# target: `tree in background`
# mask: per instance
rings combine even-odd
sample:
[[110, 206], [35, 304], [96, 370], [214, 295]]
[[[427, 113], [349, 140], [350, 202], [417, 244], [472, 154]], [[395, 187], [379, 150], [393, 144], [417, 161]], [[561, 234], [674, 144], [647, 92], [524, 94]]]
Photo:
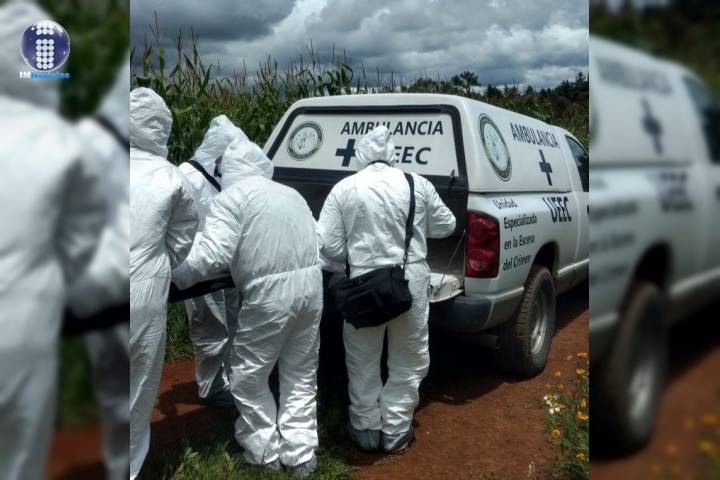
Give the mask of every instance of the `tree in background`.
[[669, 5], [662, 7], [649, 7], [641, 9], [624, 9], [616, 13], [612, 12], [602, 4], [592, 6], [590, 13], [590, 30], [595, 35], [614, 40], [659, 56], [672, 59], [686, 66], [698, 74], [706, 83], [715, 96], [720, 96], [720, 35], [720, 0], [673, 0]]

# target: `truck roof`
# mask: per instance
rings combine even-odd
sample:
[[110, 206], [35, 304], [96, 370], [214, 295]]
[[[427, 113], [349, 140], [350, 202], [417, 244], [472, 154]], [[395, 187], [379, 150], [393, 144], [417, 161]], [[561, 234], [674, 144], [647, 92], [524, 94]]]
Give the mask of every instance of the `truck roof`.
[[502, 111], [510, 112], [514, 115], [530, 119], [535, 122], [540, 122], [551, 125], [536, 118], [519, 113], [509, 111], [485, 102], [470, 98], [456, 95], [431, 93], [370, 93], [364, 94], [341, 95], [307, 98], [296, 101], [290, 108], [294, 109], [304, 107], [361, 106], [368, 105], [369, 101], [374, 105], [381, 106], [426, 105], [452, 105], [458, 107], [468, 107], [471, 111], [478, 108], [489, 109], [496, 109]]

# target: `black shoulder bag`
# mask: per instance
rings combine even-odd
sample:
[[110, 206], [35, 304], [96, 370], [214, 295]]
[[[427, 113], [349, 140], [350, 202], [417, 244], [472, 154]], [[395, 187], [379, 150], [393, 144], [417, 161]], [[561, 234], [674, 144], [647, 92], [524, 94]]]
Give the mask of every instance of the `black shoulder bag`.
[[408, 258], [408, 250], [413, 234], [413, 228], [415, 208], [414, 182], [411, 174], [404, 174], [410, 186], [410, 207], [406, 224], [403, 264], [378, 268], [355, 278], [346, 278], [334, 286], [333, 293], [336, 306], [346, 320], [356, 328], [379, 326], [408, 311], [412, 305], [412, 297], [405, 274], [405, 268]]

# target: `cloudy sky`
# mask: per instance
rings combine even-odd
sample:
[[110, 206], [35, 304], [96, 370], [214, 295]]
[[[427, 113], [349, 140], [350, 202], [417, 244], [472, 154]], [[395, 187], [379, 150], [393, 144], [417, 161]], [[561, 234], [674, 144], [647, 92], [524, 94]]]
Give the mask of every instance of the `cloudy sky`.
[[579, 72], [587, 73], [588, 51], [588, 0], [320, 0], [131, 0], [133, 45], [141, 52], [144, 37], [157, 12], [165, 44], [170, 47], [179, 28], [187, 33], [192, 25], [200, 36], [200, 49], [205, 63], [221, 62], [225, 71], [238, 68], [244, 60], [250, 72], [270, 54], [282, 65], [298, 59], [311, 41], [324, 59], [329, 57], [333, 44], [338, 52], [346, 49], [356, 67], [362, 61], [368, 71], [393, 72], [407, 82], [424, 74], [446, 78], [467, 69], [477, 73], [481, 83], [533, 85], [538, 87], [553, 86]]

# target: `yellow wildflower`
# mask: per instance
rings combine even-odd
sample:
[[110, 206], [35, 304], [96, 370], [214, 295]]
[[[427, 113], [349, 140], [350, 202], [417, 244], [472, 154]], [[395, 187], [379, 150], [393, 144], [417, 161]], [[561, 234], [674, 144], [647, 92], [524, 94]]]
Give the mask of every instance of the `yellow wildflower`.
[[586, 374], [586, 370], [581, 368], [577, 368], [579, 369], [576, 369], [576, 373], [581, 376]]
[[589, 416], [585, 414], [581, 411], [577, 411], [576, 414], [576, 418], [579, 420], [583, 421], [587, 421], [589, 417]]
[[576, 454], [576, 459], [577, 459], [583, 462], [586, 460], [585, 454], [581, 452], [580, 452]]
[[555, 377], [559, 377], [562, 376], [562, 372], [558, 370], [554, 372]]
[[561, 435], [561, 431], [558, 429], [553, 429], [551, 433], [552, 437], [556, 439], [560, 437]]
[[556, 387], [559, 390], [563, 390], [564, 388], [564, 384], [557, 384]]
[[573, 359], [573, 356], [571, 355], [567, 355], [565, 359], [567, 360], [565, 361], [569, 361]]
[[712, 454], [714, 451], [715, 447], [712, 441], [700, 441], [698, 445], [699, 450], [703, 453], [708, 454]]
[[588, 356], [587, 352], [578, 352], [577, 355], [578, 358], [587, 358]]
[[587, 408], [587, 403], [586, 399], [581, 399], [580, 403], [580, 407], [584, 409]]

